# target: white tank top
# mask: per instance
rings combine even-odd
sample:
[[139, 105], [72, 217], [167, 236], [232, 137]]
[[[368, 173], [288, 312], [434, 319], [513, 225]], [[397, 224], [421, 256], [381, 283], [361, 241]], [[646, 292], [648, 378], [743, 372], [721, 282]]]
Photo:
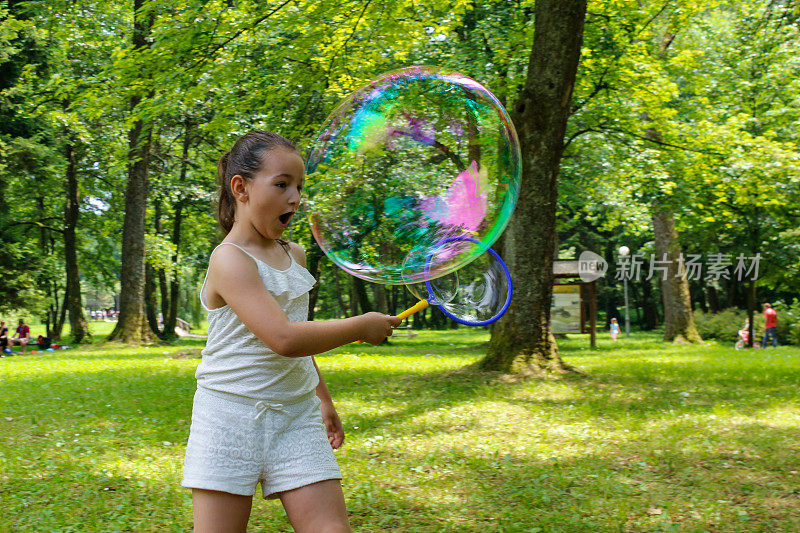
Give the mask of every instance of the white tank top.
[[[277, 354], [247, 328], [228, 305], [210, 310], [205, 301], [205, 279], [200, 294], [201, 305], [207, 310], [208, 322], [208, 335], [206, 347], [201, 352], [202, 358], [195, 375], [199, 387], [255, 399], [289, 403], [302, 397], [317, 387], [319, 379], [311, 356], [291, 358]], [[315, 283], [314, 277], [291, 257], [291, 265], [285, 270], [275, 269], [234, 243], [221, 243], [236, 246], [254, 260], [263, 283], [287, 315], [290, 322], [307, 321], [309, 297], [308, 293]]]

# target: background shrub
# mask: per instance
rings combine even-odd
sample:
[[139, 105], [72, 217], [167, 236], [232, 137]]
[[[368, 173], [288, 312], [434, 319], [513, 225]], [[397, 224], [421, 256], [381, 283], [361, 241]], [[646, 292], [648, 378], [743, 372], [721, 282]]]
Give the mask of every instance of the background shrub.
[[[747, 311], [736, 308], [727, 308], [715, 314], [698, 311], [694, 312], [695, 326], [703, 339], [716, 339], [722, 342], [735, 342], [738, 338], [738, 330], [743, 329], [747, 315]], [[800, 344], [800, 302], [796, 298], [790, 305], [777, 302], [773, 304], [777, 312], [777, 332], [779, 344]], [[754, 315], [755, 323], [754, 330], [756, 339], [762, 341], [764, 332], [764, 324], [763, 311], [759, 308]]]
[[[721, 342], [728, 342], [733, 343], [739, 338], [738, 331], [743, 328], [747, 317], [747, 312], [737, 308], [727, 308], [715, 314], [696, 311], [694, 315], [696, 328], [703, 339], [715, 339]], [[763, 334], [763, 328], [764, 320], [762, 314], [756, 313], [754, 317], [755, 321], [755, 335], [758, 340]]]

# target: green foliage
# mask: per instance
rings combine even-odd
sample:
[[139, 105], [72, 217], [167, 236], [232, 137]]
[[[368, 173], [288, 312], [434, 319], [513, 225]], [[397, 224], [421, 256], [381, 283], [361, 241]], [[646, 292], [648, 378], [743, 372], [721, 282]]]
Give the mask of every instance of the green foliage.
[[[694, 313], [695, 326], [703, 339], [715, 339], [721, 342], [732, 344], [739, 339], [738, 330], [743, 329], [747, 318], [747, 312], [740, 309], [731, 308], [721, 310], [717, 313], [705, 313], [699, 310]], [[764, 329], [764, 320], [762, 315], [755, 313], [754, 318], [754, 326], [755, 338], [760, 339]]]
[[774, 306], [778, 314], [777, 327], [777, 331], [778, 339], [781, 344], [787, 344], [800, 345], [800, 301], [794, 299], [791, 304], [775, 303]]
[[[203, 275], [209, 251], [219, 239], [212, 212], [215, 162], [236, 136], [252, 128], [272, 129], [293, 138], [304, 151], [318, 126], [344, 95], [385, 71], [412, 64], [429, 64], [457, 69], [486, 85], [511, 109], [515, 105], [528, 64], [533, 28], [533, 2], [408, 0], [275, 2], [182, 1], [145, 2], [142, 14], [152, 15], [153, 26], [146, 47], [133, 49], [132, 3], [57, 0], [3, 4], [0, 25], [0, 226], [5, 240], [28, 244], [41, 239], [51, 242], [43, 253], [49, 260], [25, 259], [26, 269], [39, 272], [34, 287], [50, 280], [46, 294], [54, 303], [63, 293], [63, 248], [58, 231], [64, 210], [65, 145], [75, 146], [82, 201], [77, 254], [84, 282], [112, 293], [117, 290], [120, 240], [129, 157], [126, 132], [137, 119], [152, 124], [153, 135], [148, 224], [150, 264], [192, 287]], [[800, 254], [795, 207], [800, 201], [798, 141], [800, 60], [796, 2], [629, 2], [597, 0], [590, 2], [559, 187], [559, 241], [564, 249], [610, 251], [623, 242], [638, 251], [651, 245], [650, 204], [658, 199], [673, 206], [686, 252], [763, 254], [758, 293], [789, 300], [800, 290]], [[322, 265], [321, 316], [337, 315], [339, 306], [330, 263]], [[309, 248], [313, 239], [306, 224], [297, 223], [292, 238]], [[170, 241], [179, 205], [183, 219], [178, 247]], [[155, 203], [159, 202], [161, 229], [154, 228]], [[182, 314], [198, 307], [181, 297]], [[26, 274], [8, 272], [0, 284]], [[340, 287], [346, 301], [348, 284], [342, 276]]]

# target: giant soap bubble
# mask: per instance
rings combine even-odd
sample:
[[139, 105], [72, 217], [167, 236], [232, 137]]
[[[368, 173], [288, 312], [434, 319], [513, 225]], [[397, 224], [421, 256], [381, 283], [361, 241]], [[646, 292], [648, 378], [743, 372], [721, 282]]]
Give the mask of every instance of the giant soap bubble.
[[[509, 220], [517, 200], [521, 168], [518, 138], [508, 115], [496, 97], [478, 82], [455, 72], [429, 67], [410, 67], [382, 75], [348, 97], [327, 117], [309, 154], [307, 165], [307, 186], [310, 220], [315, 238], [327, 256], [346, 271], [365, 280], [385, 284], [407, 284], [441, 277], [471, 262], [499, 237]], [[426, 259], [445, 239], [469, 235], [479, 242], [457, 241], [445, 250], [437, 249], [436, 260], [426, 266]]]

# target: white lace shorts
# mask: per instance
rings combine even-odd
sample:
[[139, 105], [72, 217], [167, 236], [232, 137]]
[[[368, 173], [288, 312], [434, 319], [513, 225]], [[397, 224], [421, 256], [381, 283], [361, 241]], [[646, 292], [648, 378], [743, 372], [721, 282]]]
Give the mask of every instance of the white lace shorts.
[[213, 490], [248, 496], [255, 494], [256, 486], [260, 481], [264, 498], [276, 498], [278, 493], [321, 481], [342, 478], [340, 470], [327, 436], [319, 408], [320, 400], [313, 391], [296, 402], [279, 404], [210, 390], [198, 387], [194, 399], [190, 434], [187, 445], [182, 487]]

